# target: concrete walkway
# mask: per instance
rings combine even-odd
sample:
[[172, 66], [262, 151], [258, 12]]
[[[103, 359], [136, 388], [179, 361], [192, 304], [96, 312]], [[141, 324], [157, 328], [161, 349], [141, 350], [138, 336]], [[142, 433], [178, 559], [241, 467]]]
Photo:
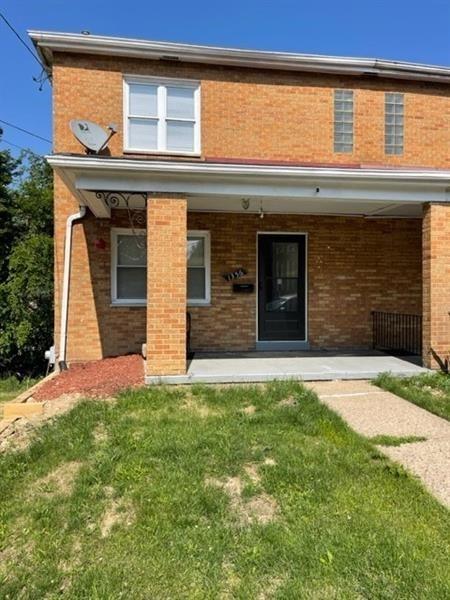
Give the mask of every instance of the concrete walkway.
[[424, 484], [437, 499], [450, 508], [450, 422], [435, 415], [393, 394], [371, 385], [368, 381], [335, 381], [333, 382], [314, 382], [306, 384], [318, 394], [320, 400], [345, 419], [354, 430], [367, 437], [382, 435], [398, 437], [414, 436], [425, 437], [426, 441], [403, 444], [399, 446], [378, 446], [379, 450], [405, 467], [421, 479]]
[[307, 381], [345, 379], [372, 379], [384, 371], [400, 376], [413, 376], [427, 371], [410, 361], [387, 355], [377, 351], [352, 353], [310, 352], [293, 352], [278, 353], [263, 352], [218, 354], [195, 354], [188, 367], [187, 375], [154, 377], [149, 375], [145, 379], [146, 383], [184, 384], [195, 383], [242, 383], [292, 379]]

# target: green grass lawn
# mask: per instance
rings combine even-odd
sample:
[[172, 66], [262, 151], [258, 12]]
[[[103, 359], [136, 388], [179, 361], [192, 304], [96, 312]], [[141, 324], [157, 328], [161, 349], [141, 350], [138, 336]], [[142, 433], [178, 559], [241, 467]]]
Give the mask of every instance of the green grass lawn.
[[381, 375], [374, 381], [378, 386], [402, 397], [435, 414], [450, 421], [450, 376], [439, 372], [427, 374], [406, 378], [399, 378], [386, 373]]
[[400, 599], [450, 597], [450, 513], [436, 502], [411, 476], [382, 456], [371, 443], [354, 433], [312, 393], [296, 383], [278, 383], [262, 387], [210, 387], [145, 389], [123, 393], [116, 403], [87, 401], [42, 429], [27, 451], [5, 453], [0, 459], [0, 598], [6, 598], [173, 599], [184, 598]]
[[39, 380], [27, 378], [21, 381], [20, 381], [14, 376], [4, 378], [0, 378], [0, 404], [4, 402], [11, 401], [17, 396], [28, 388], [35, 384]]

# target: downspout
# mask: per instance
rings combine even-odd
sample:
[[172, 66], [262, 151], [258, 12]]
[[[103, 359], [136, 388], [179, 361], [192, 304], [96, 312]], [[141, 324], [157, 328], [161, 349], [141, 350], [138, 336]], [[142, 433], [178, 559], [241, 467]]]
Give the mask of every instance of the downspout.
[[68, 217], [66, 223], [65, 239], [64, 258], [63, 283], [61, 309], [60, 336], [58, 365], [60, 370], [67, 370], [66, 356], [67, 336], [68, 309], [69, 299], [70, 277], [71, 266], [72, 236], [72, 226], [75, 221], [84, 217], [86, 213], [86, 207], [83, 205], [79, 205], [79, 212], [73, 214]]

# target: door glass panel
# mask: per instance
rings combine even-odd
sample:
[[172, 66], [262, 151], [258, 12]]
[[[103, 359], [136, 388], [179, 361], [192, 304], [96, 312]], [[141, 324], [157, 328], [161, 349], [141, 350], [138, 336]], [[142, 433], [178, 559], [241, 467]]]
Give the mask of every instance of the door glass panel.
[[280, 278], [287, 277], [298, 277], [298, 242], [276, 242], [272, 244], [272, 276]]
[[298, 278], [270, 278], [267, 282], [266, 311], [269, 312], [278, 312], [282, 313], [297, 312], [298, 308]]

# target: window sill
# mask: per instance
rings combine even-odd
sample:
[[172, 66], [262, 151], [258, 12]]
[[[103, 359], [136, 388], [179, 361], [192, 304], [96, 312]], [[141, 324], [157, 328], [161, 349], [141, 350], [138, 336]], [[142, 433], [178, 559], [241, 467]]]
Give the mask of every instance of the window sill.
[[211, 302], [207, 301], [209, 302], [187, 302], [187, 306], [188, 308], [193, 307], [191, 308], [198, 307], [209, 307], [212, 305]]
[[134, 154], [156, 156], [160, 156], [171, 157], [169, 156], [178, 157], [184, 157], [201, 158], [201, 152], [179, 152], [167, 151], [149, 150], [135, 149], [127, 148], [123, 150], [124, 155], [130, 154]]
[[[120, 308], [145, 308], [147, 305], [147, 303], [117, 302], [111, 302], [109, 307]], [[188, 302], [186, 307], [208, 307], [212, 306], [211, 302]]]
[[124, 301], [122, 302], [112, 302], [110, 303], [110, 307], [119, 308], [142, 308], [147, 306], [146, 302], [130, 302]]

